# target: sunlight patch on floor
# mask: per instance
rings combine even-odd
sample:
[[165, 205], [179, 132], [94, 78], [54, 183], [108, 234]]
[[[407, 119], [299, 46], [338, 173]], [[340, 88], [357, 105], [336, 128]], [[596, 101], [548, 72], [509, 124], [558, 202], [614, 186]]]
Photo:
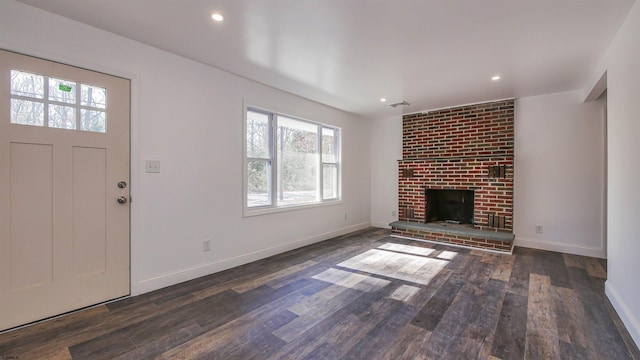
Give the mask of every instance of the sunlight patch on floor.
[[419, 292], [420, 288], [408, 285], [402, 285], [396, 289], [390, 296], [390, 298], [400, 301], [406, 302], [407, 303]]
[[379, 246], [378, 249], [390, 250], [392, 251], [401, 252], [409, 254], [416, 255], [428, 256], [432, 254], [435, 250], [433, 249], [414, 246], [400, 244], [390, 243], [386, 243], [386, 244]]
[[451, 251], [443, 251], [435, 257], [441, 259], [452, 260], [458, 253]]
[[426, 257], [425, 254], [432, 254], [435, 250], [431, 249], [388, 243], [377, 248], [369, 250], [361, 254], [355, 256], [337, 265], [338, 266], [369, 273], [391, 278], [403, 280], [423, 285], [427, 285], [449, 262], [448, 258], [456, 255], [451, 254], [445, 254], [446, 260], [435, 258]]
[[369, 291], [376, 290], [388, 285], [391, 281], [372, 277], [367, 275], [331, 268], [311, 277], [314, 279], [349, 288], [364, 291]]

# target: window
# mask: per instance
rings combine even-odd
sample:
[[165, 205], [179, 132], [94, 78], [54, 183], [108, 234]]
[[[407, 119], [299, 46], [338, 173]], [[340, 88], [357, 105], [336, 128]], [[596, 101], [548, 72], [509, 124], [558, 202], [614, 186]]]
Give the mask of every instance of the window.
[[106, 89], [74, 82], [11, 69], [11, 123], [16, 124], [106, 133]]
[[329, 126], [255, 108], [248, 108], [246, 112], [246, 154], [245, 163], [246, 169], [245, 204], [247, 209], [253, 210], [286, 207], [327, 202], [339, 200], [340, 171], [339, 138], [339, 128]]

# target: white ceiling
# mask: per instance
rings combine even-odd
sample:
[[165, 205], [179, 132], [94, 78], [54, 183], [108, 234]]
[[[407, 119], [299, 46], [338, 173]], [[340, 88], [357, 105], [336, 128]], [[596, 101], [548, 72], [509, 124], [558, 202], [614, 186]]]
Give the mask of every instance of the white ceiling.
[[[267, 0], [21, 0], [19, 1], [165, 50], [343, 110], [369, 116], [383, 116], [503, 98], [529, 96], [582, 88], [586, 84], [632, 5], [632, 0]], [[395, 109], [379, 102], [380, 97], [387, 97], [389, 103], [405, 100], [412, 105]], [[223, 23], [214, 23], [209, 17], [215, 10], [226, 16]], [[499, 82], [492, 82], [491, 77], [496, 74], [503, 76]]]

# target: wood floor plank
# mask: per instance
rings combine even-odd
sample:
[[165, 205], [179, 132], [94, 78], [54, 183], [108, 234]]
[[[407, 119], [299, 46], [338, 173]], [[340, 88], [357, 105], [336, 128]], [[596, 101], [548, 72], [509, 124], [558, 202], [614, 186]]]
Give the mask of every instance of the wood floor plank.
[[132, 360], [149, 359], [157, 357], [166, 351], [174, 348], [194, 338], [203, 333], [203, 329], [198, 324], [194, 324], [176, 331], [170, 331], [165, 335], [155, 340], [147, 342], [143, 342], [133, 350], [128, 352], [123, 353], [112, 358], [115, 360]]
[[513, 265], [515, 257], [511, 255], [490, 253], [485, 251], [482, 255], [482, 259], [481, 262], [488, 263], [493, 265], [493, 269], [490, 277], [493, 279], [508, 282], [510, 278]]
[[514, 260], [510, 278], [509, 281], [509, 291], [513, 292], [526, 297], [529, 292], [529, 278], [534, 266], [535, 257], [534, 256], [535, 250], [524, 248], [519, 248], [519, 247], [514, 250]]
[[616, 327], [612, 318], [608, 313], [606, 301], [602, 292], [593, 288], [592, 279], [585, 269], [573, 268], [569, 268], [569, 273], [582, 306], [582, 310], [585, 315], [584, 319], [585, 323], [584, 332], [588, 342], [592, 342], [596, 352], [595, 357], [599, 359], [632, 359], [632, 355], [630, 350], [626, 345], [619, 330]]
[[380, 320], [380, 322], [368, 332], [364, 338], [360, 341], [341, 357], [341, 359], [364, 359], [375, 358], [381, 355], [379, 350], [389, 347], [394, 339], [386, 334], [397, 334], [411, 319], [417, 310], [400, 302], [386, 298], [381, 300], [381, 303], [389, 303], [389, 308], [394, 310], [388, 312], [386, 317]]
[[308, 286], [312, 286], [314, 282], [309, 279], [304, 278], [281, 288], [273, 289], [265, 285], [242, 294], [233, 302], [218, 304], [214, 309], [201, 313], [199, 317], [196, 322], [206, 330], [210, 330], [223, 325], [245, 314], [281, 298], [285, 297]]
[[600, 264], [605, 271], [606, 271], [607, 267], [607, 259], [599, 258], [597, 259]]
[[568, 343], [563, 341], [559, 341], [559, 347], [560, 355], [561, 359], [576, 360], [593, 359], [593, 357], [590, 357], [588, 351], [581, 346], [577, 344]]
[[551, 279], [547, 276], [531, 273], [530, 278], [529, 301], [527, 315], [527, 327], [525, 349], [525, 359], [556, 359], [560, 358], [559, 342], [555, 309], [552, 299]]
[[[289, 307], [288, 310], [289, 310], [298, 315], [303, 315], [316, 313], [319, 310], [326, 308], [328, 312], [333, 308], [341, 303], [344, 298], [356, 297], [362, 294], [361, 292], [353, 291], [350, 288], [334, 284], [304, 299]], [[328, 302], [334, 302], [329, 305]]]
[[194, 303], [190, 303], [173, 311], [173, 316], [164, 316], [160, 314], [94, 338], [70, 347], [71, 354], [75, 357], [89, 359], [110, 359], [126, 352], [135, 350], [137, 344], [133, 342], [141, 343], [145, 341], [155, 341], [169, 331], [176, 331], [194, 325], [204, 311], [209, 312], [213, 309], [223, 313], [226, 309], [221, 309], [221, 305], [227, 304], [228, 309], [232, 303], [237, 302], [239, 295], [230, 290], [221, 293]]
[[235, 337], [229, 336], [224, 332], [216, 332], [216, 335], [204, 335], [198, 338], [198, 341], [191, 341], [184, 345], [175, 348], [168, 352], [162, 354], [159, 358], [162, 359], [262, 359], [278, 349], [284, 345], [282, 341], [269, 332], [259, 328], [252, 327], [241, 333], [234, 333]]
[[632, 358], [636, 360], [640, 360], [640, 349], [635, 343], [629, 332], [625, 327], [616, 311], [608, 299], [604, 300], [607, 312], [615, 326], [619, 331], [623, 341], [625, 344]]
[[[253, 341], [259, 332], [269, 333], [298, 317], [285, 308], [300, 301], [305, 297], [298, 291], [294, 291], [289, 295], [279, 298], [218, 327], [217, 327], [163, 353], [161, 357], [170, 359], [175, 358], [205, 356], [229, 356], [239, 345]], [[270, 345], [280, 343], [280, 340], [271, 338]]]
[[566, 350], [582, 352], [576, 349], [588, 349], [583, 359], [595, 359], [596, 352], [594, 347], [593, 342], [587, 340], [584, 329], [587, 325], [584, 320], [585, 316], [581, 300], [575, 290], [557, 287], [552, 287], [552, 296], [556, 313], [558, 336], [559, 340], [565, 343]]
[[286, 268], [254, 279], [243, 283], [233, 287], [231, 289], [239, 293], [243, 293], [249, 290], [254, 289], [260, 286], [265, 285], [273, 285], [273, 282], [277, 281], [277, 280], [295, 273], [304, 269], [306, 269], [317, 264], [315, 261], [309, 260], [302, 263], [292, 266]]
[[363, 329], [363, 324], [362, 320], [353, 314], [349, 314], [345, 319], [326, 331], [326, 336], [323, 336], [308, 349], [310, 350], [302, 359], [338, 359], [350, 349], [354, 346], [357, 340], [363, 336], [353, 332], [356, 329]]
[[324, 281], [331, 284], [336, 284], [348, 277], [352, 272], [334, 268], [330, 268], [320, 273], [311, 277], [314, 279]]
[[434, 330], [442, 317], [464, 284], [466, 277], [466, 272], [460, 271], [460, 269], [469, 269], [475, 266], [479, 261], [480, 257], [471, 255], [466, 257], [460, 256], [453, 260], [445, 267], [450, 267], [452, 262], [454, 261], [458, 264], [457, 271], [445, 268], [440, 271], [433, 279], [441, 278], [441, 282], [436, 281], [428, 286], [435, 285], [435, 287], [428, 288], [422, 295], [419, 292], [415, 298], [420, 298], [422, 306], [420, 311], [412, 321], [411, 324], [422, 328], [428, 331]]
[[290, 342], [300, 335], [313, 327], [320, 322], [326, 317], [334, 313], [346, 303], [357, 300], [358, 297], [362, 295], [362, 292], [336, 285], [333, 285], [324, 290], [311, 298], [302, 301], [287, 309], [300, 316], [293, 321], [274, 331], [274, 335], [286, 342]]
[[[269, 348], [262, 347], [259, 352], [264, 356], [283, 345], [282, 341], [274, 337], [270, 333], [298, 317], [285, 308], [305, 298], [300, 292], [295, 291], [290, 294], [267, 304], [207, 332], [202, 334], [195, 338], [163, 353], [161, 357], [169, 359], [175, 358], [207, 356], [211, 358], [229, 358], [229, 356], [241, 356], [237, 353], [249, 343], [254, 342], [258, 339], [265, 340]], [[245, 358], [251, 355], [244, 353]], [[252, 346], [255, 348], [260, 346]]]
[[[195, 302], [228, 290], [239, 285], [252, 280], [257, 277], [256, 274], [245, 274], [235, 278], [219, 283], [215, 283], [197, 290], [183, 293], [178, 296], [156, 300], [155, 303], [164, 308], [173, 308], [181, 306], [186, 303]], [[263, 269], [256, 273], [263, 275]], [[282, 267], [292, 266], [287, 264]], [[323, 267], [320, 264], [318, 268]], [[276, 271], [278, 270], [274, 269], [272, 270]]]
[[601, 265], [598, 259], [592, 258], [587, 258], [585, 261], [585, 268], [589, 276], [604, 279], [606, 279], [606, 272], [605, 268]]
[[562, 254], [565, 261], [566, 266], [574, 267], [584, 269], [585, 267], [585, 258], [581, 256], [570, 254]]
[[540, 258], [539, 264], [543, 267], [543, 271], [538, 274], [550, 276], [551, 285], [560, 287], [571, 288], [571, 283], [563, 256], [561, 253], [536, 251], [536, 255]]
[[442, 245], [435, 245], [434, 243], [433, 248], [440, 252], [443, 251], [450, 251], [457, 255], [449, 258], [445, 269], [449, 269], [455, 271], [459, 271], [465, 263], [477, 258], [481, 258], [481, 256], [471, 254], [471, 250], [462, 248], [456, 248], [446, 247]]
[[606, 260], [516, 247], [513, 256], [390, 237], [388, 229], [366, 229], [138, 296], [87, 309], [0, 335], [0, 358], [37, 359], [247, 359], [483, 359], [504, 360], [529, 358], [624, 359], [640, 358], [639, 351], [605, 296]]
[[272, 355], [269, 359], [298, 359], [306, 356], [319, 346], [326, 342], [324, 338], [337, 339], [332, 342], [333, 346], [340, 349], [342, 355], [348, 351], [367, 335], [370, 330], [375, 327], [391, 312], [395, 310], [397, 302], [381, 301], [389, 294], [385, 288], [375, 292], [362, 294], [358, 299], [359, 301], [350, 303], [341, 309], [327, 317], [307, 331], [302, 333], [278, 352]]
[[[51, 342], [63, 342], [66, 340], [61, 338], [60, 334], [74, 334], [76, 329], [80, 329], [84, 327], [86, 322], [100, 321], [105, 314], [109, 312], [108, 308], [104, 305], [100, 305], [69, 314], [25, 327], [0, 335], [0, 354], [13, 351], [20, 352], [22, 348], [27, 347], [33, 350], [33, 345], [37, 343], [42, 347]], [[74, 336], [70, 336], [66, 338], [69, 343], [73, 342], [72, 338], [78, 338]]]
[[[430, 300], [433, 295], [447, 282], [454, 272], [450, 269], [445, 269], [440, 270], [440, 272], [425, 286], [417, 286], [420, 290], [412, 297], [408, 301], [408, 303], [417, 307], [422, 307], [426, 302]], [[415, 285], [414, 283], [409, 285]]]
[[[18, 360], [23, 359], [36, 359], [59, 360], [73, 360], [72, 356], [68, 348], [64, 347], [58, 347], [56, 348], [47, 348], [29, 351], [20, 354], [12, 358], [11, 355], [4, 355], [8, 359], [14, 359]], [[0, 355], [0, 359], [4, 359], [2, 355]], [[0, 351], [0, 354], [4, 354], [4, 353]]]
[[363, 249], [363, 245], [369, 248], [374, 248], [388, 242], [397, 243], [396, 239], [393, 239], [388, 236], [388, 232], [382, 231], [376, 231], [369, 233], [365, 231], [346, 237], [339, 237], [331, 244], [333, 247], [326, 250], [321, 254], [313, 257], [313, 260], [321, 263], [332, 264], [337, 264], [361, 253]]
[[484, 359], [490, 357], [491, 345], [493, 342], [495, 329], [498, 323], [501, 310], [505, 295], [506, 282], [497, 280], [490, 278], [479, 290], [474, 291], [473, 295], [476, 299], [473, 304], [478, 315], [469, 322], [467, 327], [462, 334], [461, 341], [452, 352], [452, 356], [463, 359], [468, 359], [476, 357]]
[[[372, 249], [351, 258], [338, 264], [338, 266], [349, 269], [380, 275], [389, 278], [398, 279], [425, 285], [429, 283], [437, 274], [441, 270], [448, 264], [448, 261], [434, 258], [428, 258], [421, 256], [376, 249]], [[406, 264], [411, 262], [418, 262], [420, 263], [411, 267], [416, 269], [411, 273], [401, 270]]]
[[518, 248], [518, 253], [524, 257], [529, 258], [531, 263], [529, 271], [536, 274], [549, 276], [551, 280], [551, 285], [571, 288], [571, 283], [568, 276], [566, 263], [563, 254], [557, 252], [543, 251], [535, 249], [522, 249]]
[[416, 244], [411, 245], [391, 243], [386, 243], [376, 248], [381, 249], [387, 250], [413, 255], [417, 255], [427, 257], [431, 256], [435, 251], [434, 249], [420, 246], [416, 246]]
[[419, 257], [414, 257], [416, 258], [410, 259], [407, 261], [405, 260], [403, 265], [401, 265], [398, 269], [399, 272], [404, 273], [411, 275], [413, 275], [417, 272], [422, 268], [427, 265], [424, 260]]
[[507, 291], [505, 295], [496, 329], [494, 334], [494, 338], [491, 349], [491, 355], [499, 359], [508, 360], [523, 359], [525, 351], [526, 330], [527, 318], [528, 297]]
[[408, 324], [400, 331], [396, 337], [396, 341], [381, 354], [380, 359], [383, 360], [412, 360], [426, 358], [428, 350], [428, 342], [431, 335], [431, 332], [419, 327]]
[[390, 281], [372, 276], [334, 268], [331, 268], [316, 275], [312, 276], [312, 278], [318, 280], [331, 284], [363, 291], [372, 291], [388, 285]]
[[[432, 331], [429, 341], [428, 357], [435, 358], [442, 358], [447, 356], [460, 357], [457, 351], [465, 352], [464, 342], [474, 340], [464, 338], [464, 334], [472, 325], [477, 324], [484, 307], [484, 298], [488, 292], [494, 296], [500, 296], [498, 289], [489, 289], [485, 286], [489, 280], [490, 264], [480, 262], [480, 257], [474, 256], [472, 261], [465, 270], [469, 272], [462, 272], [455, 274], [454, 278], [460, 279], [462, 274], [466, 275], [466, 282], [452, 303], [445, 311], [436, 327]], [[493, 281], [494, 284], [499, 282]]]
[[412, 325], [420, 327], [428, 331], [433, 331], [439, 323], [445, 312], [446, 312], [464, 284], [462, 281], [454, 280], [443, 285], [415, 317], [411, 322]]
[[145, 320], [103, 335], [71, 347], [71, 351], [74, 357], [98, 359], [108, 359], [127, 351], [132, 351], [133, 342], [154, 341], [163, 336], [168, 331], [176, 331], [196, 323], [206, 330], [218, 326], [239, 316], [243, 311], [247, 311], [260, 306], [271, 299], [283, 296], [301, 286], [308, 284], [308, 280], [302, 279], [299, 284], [295, 284], [287, 288], [283, 288], [271, 291], [263, 287], [254, 289], [243, 294], [239, 294], [232, 290], [228, 290], [194, 302], [190, 302], [181, 307], [172, 310], [172, 316], [166, 316], [162, 313]]
[[153, 303], [143, 307], [127, 308], [117, 311], [99, 312], [74, 322], [68, 322], [63, 326], [58, 326], [54, 320], [43, 323], [44, 328], [39, 332], [32, 332], [23, 337], [15, 338], [6, 343], [1, 339], [5, 336], [0, 336], [0, 352], [5, 353], [15, 353], [19, 354], [40, 353], [47, 352], [49, 347], [70, 347], [76, 344], [96, 338], [117, 330], [124, 324], [134, 324], [154, 316], [158, 314], [159, 308]]
[[408, 285], [402, 285], [396, 289], [390, 296], [390, 298], [396, 300], [408, 303], [410, 303], [411, 299], [416, 296], [416, 295], [420, 290], [420, 288], [414, 286]]

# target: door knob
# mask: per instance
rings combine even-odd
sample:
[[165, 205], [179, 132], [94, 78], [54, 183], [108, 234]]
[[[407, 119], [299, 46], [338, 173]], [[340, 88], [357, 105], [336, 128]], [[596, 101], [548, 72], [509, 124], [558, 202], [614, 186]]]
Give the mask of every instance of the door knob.
[[125, 196], [121, 196], [117, 198], [117, 202], [121, 204], [125, 204], [127, 202], [127, 198]]
[[119, 188], [123, 189], [127, 187], [127, 183], [125, 181], [121, 181], [117, 183], [118, 188]]

